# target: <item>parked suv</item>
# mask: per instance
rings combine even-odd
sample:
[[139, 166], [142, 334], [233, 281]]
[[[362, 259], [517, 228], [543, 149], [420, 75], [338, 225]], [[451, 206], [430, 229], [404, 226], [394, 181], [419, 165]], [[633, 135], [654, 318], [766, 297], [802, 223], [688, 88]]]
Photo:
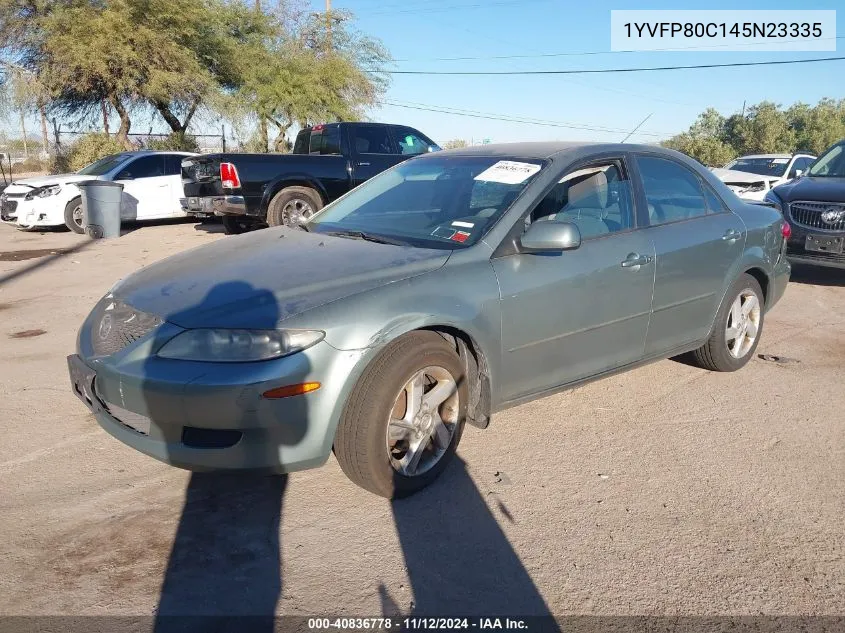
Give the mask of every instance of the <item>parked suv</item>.
[[767, 193], [765, 200], [779, 207], [792, 228], [792, 232], [787, 244], [787, 256], [792, 261], [845, 269], [845, 138], [824, 152], [802, 177], [774, 188]]

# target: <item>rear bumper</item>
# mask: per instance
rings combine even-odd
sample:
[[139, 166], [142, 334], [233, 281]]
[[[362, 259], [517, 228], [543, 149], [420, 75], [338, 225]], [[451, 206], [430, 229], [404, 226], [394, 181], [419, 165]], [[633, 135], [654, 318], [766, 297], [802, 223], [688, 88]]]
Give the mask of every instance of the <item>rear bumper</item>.
[[225, 196], [189, 197], [181, 199], [182, 208], [189, 214], [196, 215], [249, 215], [246, 202], [243, 196], [227, 195]]
[[767, 311], [773, 307], [782, 297], [787, 287], [791, 273], [791, 266], [789, 261], [785, 257], [781, 256], [776, 265], [773, 272], [770, 289], [767, 297], [766, 308]]

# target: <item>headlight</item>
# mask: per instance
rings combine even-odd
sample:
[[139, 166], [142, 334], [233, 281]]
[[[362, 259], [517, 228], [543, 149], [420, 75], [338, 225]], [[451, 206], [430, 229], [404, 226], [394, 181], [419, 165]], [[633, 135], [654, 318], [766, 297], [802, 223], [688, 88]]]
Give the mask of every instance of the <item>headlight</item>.
[[32, 191], [26, 194], [25, 200], [31, 200], [35, 197], [44, 198], [49, 197], [55, 195], [59, 193], [61, 189], [61, 185], [55, 185], [45, 186]]
[[771, 203], [776, 206], [779, 211], [783, 212], [783, 208], [781, 199], [771, 189], [767, 191], [764, 197], [764, 201]]
[[325, 332], [314, 330], [257, 330], [235, 329], [196, 329], [183, 332], [166, 343], [158, 352], [158, 356], [165, 358], [191, 361], [212, 362], [245, 362], [275, 359], [301, 351], [321, 341], [325, 337]]

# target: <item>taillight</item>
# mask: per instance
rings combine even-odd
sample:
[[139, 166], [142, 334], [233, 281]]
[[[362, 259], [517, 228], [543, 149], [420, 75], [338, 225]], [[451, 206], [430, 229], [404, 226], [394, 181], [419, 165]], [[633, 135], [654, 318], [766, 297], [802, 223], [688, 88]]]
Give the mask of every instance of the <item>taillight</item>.
[[781, 229], [782, 236], [786, 240], [790, 238], [792, 233], [791, 228], [791, 227], [787, 222], [783, 222]]
[[220, 176], [223, 188], [239, 188], [241, 184], [237, 170], [234, 164], [225, 162], [220, 164]]

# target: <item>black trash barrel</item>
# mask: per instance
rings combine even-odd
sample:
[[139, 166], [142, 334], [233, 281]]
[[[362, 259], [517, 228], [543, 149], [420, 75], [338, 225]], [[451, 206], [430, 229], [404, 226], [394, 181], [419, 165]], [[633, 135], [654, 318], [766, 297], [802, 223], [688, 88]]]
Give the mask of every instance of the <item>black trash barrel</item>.
[[92, 239], [107, 238], [115, 238], [120, 236], [121, 219], [120, 215], [123, 184], [102, 180], [89, 180], [75, 183], [82, 192], [82, 203], [83, 225], [85, 231]]

